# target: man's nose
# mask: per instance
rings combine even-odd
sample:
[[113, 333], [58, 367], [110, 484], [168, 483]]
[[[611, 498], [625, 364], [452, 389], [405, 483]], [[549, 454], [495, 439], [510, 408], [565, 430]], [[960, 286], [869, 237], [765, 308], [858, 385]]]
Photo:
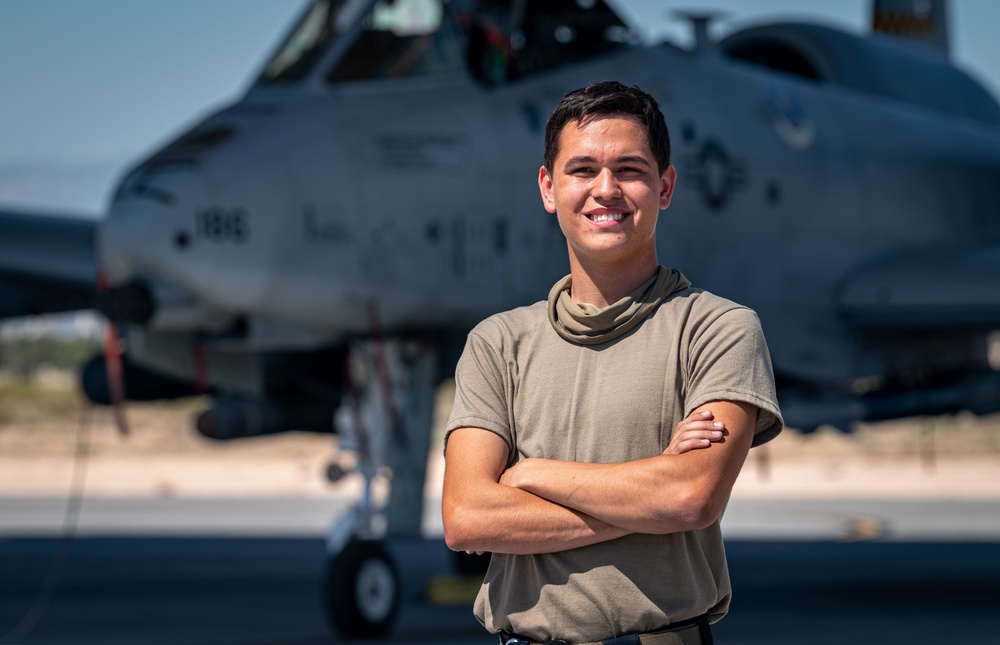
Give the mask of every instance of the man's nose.
[[607, 199], [612, 198], [620, 197], [620, 187], [616, 178], [612, 170], [608, 168], [604, 168], [599, 173], [595, 181], [594, 194], [598, 197]]

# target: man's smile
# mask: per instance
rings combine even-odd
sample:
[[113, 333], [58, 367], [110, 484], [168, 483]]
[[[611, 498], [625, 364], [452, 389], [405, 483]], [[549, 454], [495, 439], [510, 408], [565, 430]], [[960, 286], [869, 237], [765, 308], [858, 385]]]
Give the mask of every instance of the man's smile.
[[585, 216], [594, 223], [615, 223], [620, 222], [628, 216], [628, 213], [616, 212], [593, 212], [591, 213], [586, 213]]

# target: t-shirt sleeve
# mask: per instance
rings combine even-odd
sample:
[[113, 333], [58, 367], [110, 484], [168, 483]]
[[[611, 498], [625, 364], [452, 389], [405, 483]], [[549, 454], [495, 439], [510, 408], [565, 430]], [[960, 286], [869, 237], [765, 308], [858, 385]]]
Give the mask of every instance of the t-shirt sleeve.
[[495, 433], [504, 439], [513, 454], [513, 442], [510, 421], [511, 380], [500, 350], [489, 343], [476, 329], [467, 338], [465, 347], [456, 367], [455, 380], [455, 396], [444, 439], [445, 449], [451, 432], [458, 428], [465, 427], [481, 428]]
[[779, 435], [783, 425], [777, 401], [772, 365], [759, 320], [752, 310], [740, 306], [724, 312], [705, 326], [692, 340], [688, 361], [689, 380], [685, 402], [685, 416], [702, 404], [715, 400], [737, 401], [755, 405], [758, 409], [753, 446], [759, 446]]

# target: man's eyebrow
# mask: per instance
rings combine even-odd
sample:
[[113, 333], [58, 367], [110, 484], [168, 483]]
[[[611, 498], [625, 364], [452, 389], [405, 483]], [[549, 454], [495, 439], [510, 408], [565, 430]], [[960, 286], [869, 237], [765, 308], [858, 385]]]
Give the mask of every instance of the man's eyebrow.
[[569, 167], [582, 164], [591, 164], [596, 162], [596, 158], [591, 156], [583, 155], [579, 155], [568, 158], [564, 164], [564, 167]]
[[652, 165], [650, 161], [646, 157], [639, 155], [624, 155], [619, 157], [614, 160], [618, 163], [623, 163], [640, 164], [645, 165], [651, 167]]

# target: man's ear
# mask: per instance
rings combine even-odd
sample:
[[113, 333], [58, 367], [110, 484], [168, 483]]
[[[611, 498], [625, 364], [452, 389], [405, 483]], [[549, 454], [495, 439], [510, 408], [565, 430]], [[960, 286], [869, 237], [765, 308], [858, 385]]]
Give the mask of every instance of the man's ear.
[[551, 175], [543, 164], [539, 171], [538, 182], [543, 205], [547, 212], [552, 213], [556, 213], [556, 208], [553, 190], [553, 184]]
[[660, 185], [659, 206], [660, 210], [666, 210], [670, 204], [675, 186], [677, 174], [672, 163], [663, 174], [660, 179]]

